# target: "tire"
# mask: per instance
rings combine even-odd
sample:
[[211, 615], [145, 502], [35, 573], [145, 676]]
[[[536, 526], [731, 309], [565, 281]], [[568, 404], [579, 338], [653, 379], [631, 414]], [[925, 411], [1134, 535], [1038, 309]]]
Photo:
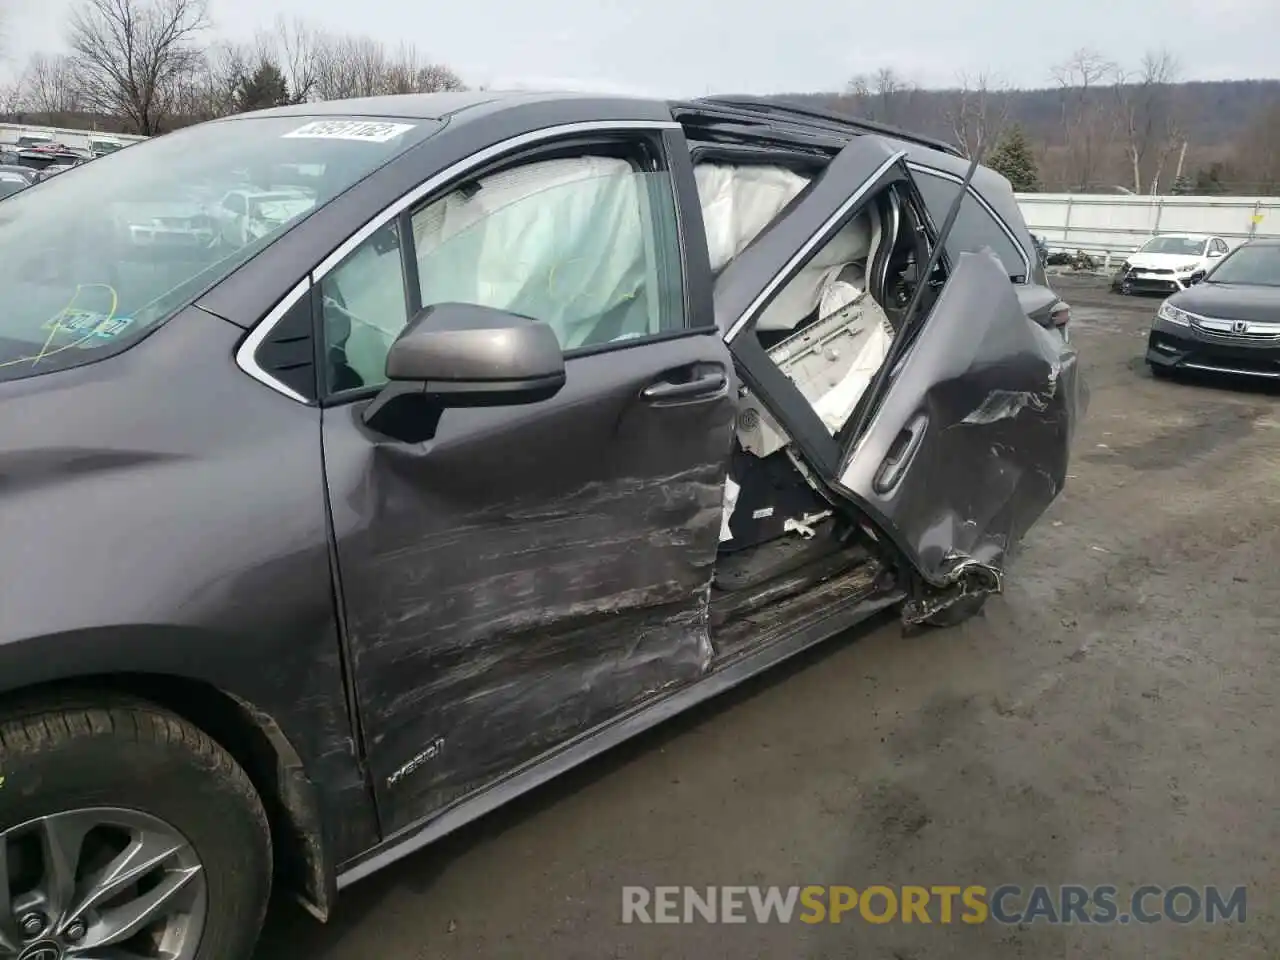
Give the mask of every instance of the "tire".
[[984, 593], [978, 595], [965, 597], [953, 604], [939, 611], [924, 621], [929, 627], [946, 628], [957, 626], [978, 615], [984, 607], [989, 595]]
[[[10, 923], [8, 930], [28, 942], [51, 938], [86, 949], [103, 939], [110, 924], [163, 883], [172, 883], [178, 892], [167, 903], [186, 924], [160, 919], [186, 941], [177, 956], [199, 960], [246, 960], [252, 956], [271, 890], [271, 843], [267, 818], [252, 782], [231, 756], [203, 732], [177, 716], [145, 702], [108, 695], [86, 694], [0, 711], [0, 843], [7, 837], [10, 851], [28, 849], [27, 864], [16, 868], [11, 854], [3, 894], [14, 879], [19, 887], [36, 877], [38, 889], [56, 890], [39, 843], [47, 837], [74, 837], [92, 825], [84, 841], [65, 844], [77, 851], [79, 865], [88, 870], [126, 849], [122, 844], [146, 842], [145, 851], [178, 850], [157, 858], [158, 868], [142, 878], [143, 886], [108, 897], [85, 914], [79, 930], [55, 900], [35, 916], [19, 911], [34, 926], [46, 920], [43, 934]], [[136, 931], [121, 942], [145, 958], [152, 947]], [[83, 880], [70, 898], [72, 904], [84, 903]], [[7, 929], [0, 924], [0, 945]]]

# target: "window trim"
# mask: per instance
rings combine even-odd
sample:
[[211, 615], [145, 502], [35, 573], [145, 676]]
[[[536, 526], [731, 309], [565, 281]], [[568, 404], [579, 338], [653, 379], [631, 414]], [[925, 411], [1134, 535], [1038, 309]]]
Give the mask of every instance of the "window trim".
[[[1020, 285], [1029, 285], [1032, 281], [1032, 260], [1019, 239], [1007, 223], [971, 183], [967, 191], [991, 218], [1017, 251], [1022, 260], [1024, 268], [1023, 274], [1024, 279]], [[910, 160], [906, 164], [913, 174], [932, 176], [959, 185], [963, 185], [964, 177]]]
[[257, 351], [283, 317], [306, 295], [310, 293], [312, 286], [311, 274], [307, 273], [248, 334], [236, 352], [236, 364], [251, 378], [292, 400], [311, 406], [316, 405], [317, 401], [306, 397], [276, 378], [261, 367], [256, 358]]
[[[652, 120], [602, 120], [558, 124], [510, 137], [481, 149], [441, 170], [389, 204], [367, 221], [299, 281], [249, 333], [235, 353], [236, 364], [253, 379], [291, 400], [311, 406], [319, 406], [320, 400], [309, 400], [265, 371], [256, 360], [256, 350], [297, 300], [340, 264], [352, 252], [387, 223], [455, 180], [510, 153], [556, 139], [574, 135], [637, 132], [661, 132], [683, 129], [674, 121]], [[678, 196], [673, 194], [679, 219]], [[677, 332], [681, 334], [693, 332], [692, 327]], [[648, 344], [650, 338], [635, 342]]]

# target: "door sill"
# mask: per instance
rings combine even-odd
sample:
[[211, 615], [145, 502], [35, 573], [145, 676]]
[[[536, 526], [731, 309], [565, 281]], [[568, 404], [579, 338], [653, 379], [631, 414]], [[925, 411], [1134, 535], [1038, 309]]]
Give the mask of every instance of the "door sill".
[[760, 643], [727, 658], [702, 679], [667, 696], [644, 705], [525, 764], [479, 792], [394, 833], [378, 845], [338, 867], [337, 888], [342, 889], [423, 848], [527, 792], [700, 703], [725, 692], [768, 669], [901, 602], [906, 595], [898, 589], [849, 597], [842, 602], [830, 595], [839, 589], [849, 590], [845, 576], [827, 582], [797, 600], [809, 599], [813, 609], [795, 621], [774, 616], [775, 628], [764, 627]]

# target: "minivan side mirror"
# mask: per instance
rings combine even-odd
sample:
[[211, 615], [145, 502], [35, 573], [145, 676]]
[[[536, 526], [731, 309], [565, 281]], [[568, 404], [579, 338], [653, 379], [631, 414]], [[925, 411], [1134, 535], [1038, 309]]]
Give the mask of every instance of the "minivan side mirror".
[[388, 352], [385, 371], [389, 382], [363, 413], [364, 422], [380, 432], [408, 442], [421, 442], [433, 436], [440, 415], [445, 408], [528, 404], [551, 398], [564, 386], [566, 376], [562, 349], [553, 330], [547, 324], [519, 315], [474, 304], [444, 303], [424, 307], [398, 336]]

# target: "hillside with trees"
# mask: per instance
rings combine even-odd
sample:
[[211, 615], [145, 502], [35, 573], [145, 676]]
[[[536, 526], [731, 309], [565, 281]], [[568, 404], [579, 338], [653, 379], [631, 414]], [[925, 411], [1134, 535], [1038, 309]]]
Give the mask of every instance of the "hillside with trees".
[[786, 93], [786, 99], [804, 101], [938, 137], [957, 144], [968, 155], [993, 149], [1005, 132], [1018, 127], [1028, 141], [1041, 191], [1172, 193], [1177, 183], [1203, 186], [1205, 192], [1272, 195], [1280, 191], [1280, 80], [1178, 81], [1179, 66], [1166, 51], [1149, 51], [1132, 69], [1112, 62], [1091, 51], [1082, 49], [1051, 70], [1052, 87], [1028, 90], [1010, 88], [989, 74], [963, 76], [953, 89], [922, 89], [889, 69], [854, 78], [842, 93]]
[[[843, 92], [779, 94], [952, 141], [968, 155], [982, 153], [1024, 189], [1042, 191], [1280, 194], [1280, 80], [1182, 81], [1179, 63], [1165, 50], [1150, 50], [1133, 63], [1119, 64], [1085, 48], [1047, 71], [1043, 89], [1014, 89], [990, 73], [960, 76], [952, 89], [924, 89], [890, 67], [852, 78]], [[71, 126], [153, 135], [187, 124], [268, 106], [359, 96], [462, 89], [465, 81], [453, 69], [406, 44], [393, 47], [368, 37], [334, 34], [306, 21], [279, 21], [247, 43], [232, 43], [214, 38], [206, 0], [75, 0], [66, 30], [66, 53], [36, 54], [20, 68], [16, 82], [0, 90], [0, 117], [10, 121]]]

